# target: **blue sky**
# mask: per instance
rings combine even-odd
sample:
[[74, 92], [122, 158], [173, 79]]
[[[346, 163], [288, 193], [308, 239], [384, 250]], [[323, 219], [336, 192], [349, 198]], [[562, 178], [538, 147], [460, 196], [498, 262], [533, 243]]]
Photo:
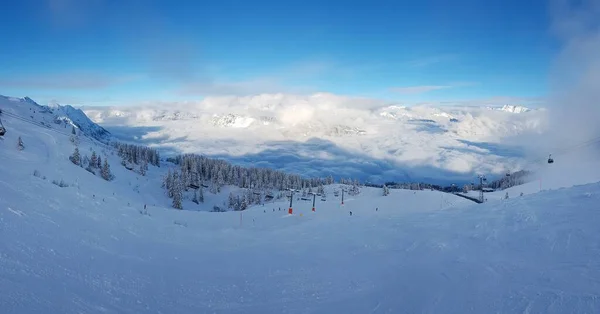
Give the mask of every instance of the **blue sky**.
[[518, 102], [537, 101], [546, 94], [548, 71], [557, 49], [550, 32], [547, 1], [496, 0], [342, 1], [248, 1], [36, 0], [24, 0], [4, 5], [0, 26], [0, 94], [31, 97], [42, 102], [55, 101], [79, 105], [124, 105], [142, 102], [195, 100], [214, 95], [248, 95], [260, 93], [305, 93], [322, 92], [387, 99], [406, 103], [427, 102], [446, 102], [497, 99]]

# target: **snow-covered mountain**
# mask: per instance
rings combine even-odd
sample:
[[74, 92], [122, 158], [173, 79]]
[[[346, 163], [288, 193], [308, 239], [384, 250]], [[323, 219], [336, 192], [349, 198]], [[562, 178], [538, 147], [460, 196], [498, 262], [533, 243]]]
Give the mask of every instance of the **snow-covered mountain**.
[[[500, 174], [508, 169], [518, 170], [523, 157], [518, 146], [521, 137], [544, 132], [545, 111], [529, 111], [523, 107], [507, 106], [493, 111], [486, 107], [448, 106], [421, 106], [407, 107], [366, 99], [344, 97], [324, 93], [307, 96], [271, 94], [243, 97], [213, 97], [194, 103], [133, 107], [84, 107], [84, 111], [91, 119], [119, 136], [143, 141], [176, 152], [191, 152], [217, 156], [248, 164], [259, 162], [266, 166], [313, 174], [323, 169], [331, 169], [341, 175], [352, 176], [371, 181], [392, 180], [409, 180], [435, 177], [446, 182], [454, 180], [470, 180], [476, 172]], [[512, 114], [520, 111], [527, 114]]]
[[513, 113], [524, 113], [532, 111], [532, 109], [523, 106], [517, 105], [505, 105], [501, 107], [487, 107], [491, 110], [496, 110]]
[[98, 140], [106, 142], [111, 138], [111, 134], [107, 130], [90, 120], [86, 114], [80, 109], [67, 105], [52, 104], [44, 106], [37, 103], [29, 97], [20, 98], [10, 97], [0, 95], [0, 107], [7, 115], [11, 115], [16, 118], [28, 120], [34, 123], [39, 123], [51, 127], [62, 127], [64, 132], [71, 132], [71, 126], [76, 127], [82, 133]]
[[[600, 277], [598, 241], [600, 237], [598, 204], [600, 200], [600, 170], [597, 159], [590, 165], [558, 159], [535, 173], [536, 181], [498, 193], [489, 193], [487, 203], [479, 205], [451, 194], [426, 190], [392, 190], [384, 197], [381, 188], [360, 187], [358, 194], [346, 194], [342, 205], [340, 189], [349, 187], [334, 183], [325, 187], [327, 199], [318, 198], [313, 212], [311, 198], [294, 197], [292, 215], [288, 214], [289, 199], [273, 200], [240, 212], [216, 212], [172, 209], [160, 182], [174, 166], [164, 162], [158, 167], [151, 165], [144, 176], [121, 165], [117, 151], [82, 134], [80, 143], [73, 143], [62, 125], [52, 123], [54, 115], [11, 98], [0, 103], [7, 132], [0, 142], [0, 307], [2, 313], [421, 313], [426, 312], [479, 313], [549, 313], [596, 312], [600, 305], [597, 295]], [[82, 155], [95, 152], [108, 163], [115, 178], [109, 182], [68, 160], [76, 145]], [[217, 194], [205, 193], [206, 203], [222, 201], [233, 188], [229, 187]], [[187, 199], [184, 208], [203, 208]], [[17, 148], [18, 137], [25, 143], [22, 151]], [[421, 112], [412, 119], [427, 119]]]

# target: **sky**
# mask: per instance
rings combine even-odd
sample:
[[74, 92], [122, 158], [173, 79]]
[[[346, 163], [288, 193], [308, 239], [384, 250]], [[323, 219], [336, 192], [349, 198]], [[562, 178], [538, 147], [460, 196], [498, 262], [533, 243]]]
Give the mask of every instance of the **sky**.
[[0, 33], [0, 94], [18, 97], [28, 96], [41, 103], [56, 102], [75, 105], [132, 105], [148, 102], [183, 101], [198, 100], [208, 96], [272, 93], [308, 94], [320, 92], [382, 99], [408, 104], [433, 102], [438, 103], [482, 102], [540, 104], [548, 92], [548, 77], [551, 62], [559, 49], [551, 32], [548, 2], [540, 0], [461, 0], [331, 1], [299, 0], [277, 1], [257, 0], [179, 1], [133, 0], [21, 0], [3, 4]]

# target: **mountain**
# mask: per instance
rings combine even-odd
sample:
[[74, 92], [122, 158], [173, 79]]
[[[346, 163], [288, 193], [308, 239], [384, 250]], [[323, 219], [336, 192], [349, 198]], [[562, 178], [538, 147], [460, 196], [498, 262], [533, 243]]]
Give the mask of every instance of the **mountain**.
[[210, 97], [198, 102], [181, 104], [161, 104], [156, 106], [118, 107], [84, 107], [84, 112], [94, 121], [120, 137], [151, 144], [173, 153], [192, 152], [215, 156], [248, 165], [256, 164], [304, 174], [350, 176], [373, 182], [431, 179], [444, 183], [469, 181], [478, 173], [501, 174], [508, 170], [518, 171], [524, 164], [523, 146], [519, 139], [545, 132], [545, 111], [530, 110], [525, 114], [512, 114], [516, 112], [526, 112], [525, 108], [506, 106], [493, 111], [486, 107], [448, 106], [417, 106], [409, 107], [366, 99], [345, 97], [321, 93], [313, 95], [268, 94], [243, 97]]
[[107, 130], [90, 120], [86, 114], [80, 109], [75, 108], [69, 105], [64, 105], [53, 104], [45, 106], [40, 105], [29, 97], [21, 98], [9, 97], [0, 95], [0, 108], [7, 114], [19, 119], [23, 119], [28, 120], [33, 123], [39, 123], [49, 128], [59, 128], [64, 132], [71, 131], [70, 126], [76, 127], [80, 132], [97, 140], [105, 142], [111, 140], [111, 135]]
[[515, 105], [505, 105], [501, 107], [487, 107], [491, 110], [497, 110], [512, 113], [525, 113], [534, 110], [523, 106]]
[[[274, 198], [242, 211], [209, 212], [206, 207], [219, 205], [240, 189], [226, 185], [221, 192], [204, 191], [205, 203], [197, 204], [184, 194], [184, 210], [176, 210], [161, 184], [168, 175], [194, 165], [176, 165], [162, 160], [158, 166], [150, 164], [145, 175], [132, 168], [122, 156], [127, 148], [105, 145], [84, 134], [75, 142], [62, 125], [52, 123], [54, 115], [26, 100], [11, 99], [0, 102], [8, 131], [0, 142], [0, 304], [3, 313], [401, 313], [443, 312], [460, 313], [544, 313], [595, 312], [600, 306], [600, 299], [595, 297], [600, 279], [599, 227], [600, 176], [597, 158], [594, 164], [570, 163], [561, 158], [535, 173], [535, 181], [500, 192], [487, 193], [487, 203], [477, 204], [452, 194], [436, 191], [391, 189], [386, 197], [382, 189], [336, 183], [324, 186], [325, 197], [316, 198], [315, 211], [310, 197], [295, 193], [289, 215], [290, 198]], [[113, 180], [104, 180], [95, 168], [86, 169], [71, 162], [76, 146], [81, 156], [95, 153], [109, 165]], [[124, 157], [141, 158], [147, 150], [131, 149]], [[223, 177], [222, 168], [200, 165], [203, 170]], [[239, 168], [230, 167], [228, 171], [236, 178]], [[414, 112], [413, 120], [429, 117]], [[273, 172], [275, 180], [289, 181]], [[17, 147], [18, 137], [24, 144], [23, 150]]]

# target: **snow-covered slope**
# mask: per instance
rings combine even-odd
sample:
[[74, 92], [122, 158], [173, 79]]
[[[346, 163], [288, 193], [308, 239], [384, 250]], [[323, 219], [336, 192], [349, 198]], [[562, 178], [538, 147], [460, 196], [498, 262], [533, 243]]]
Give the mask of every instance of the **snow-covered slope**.
[[[537, 134], [544, 131], [545, 112], [537, 111], [513, 114], [527, 110], [508, 106], [501, 110], [489, 110], [485, 107], [427, 106], [404, 107], [371, 100], [357, 99], [325, 94], [302, 96], [275, 94], [244, 97], [221, 97], [207, 98], [200, 102], [180, 105], [172, 104], [155, 107], [87, 107], [83, 110], [95, 121], [119, 136], [157, 145], [172, 151], [213, 155], [248, 164], [269, 160], [268, 166], [307, 174], [324, 169], [335, 169], [338, 176], [353, 176], [367, 181], [437, 179], [442, 183], [471, 180], [475, 173], [499, 174], [507, 170], [519, 171], [523, 155], [513, 141], [524, 135]], [[274, 161], [273, 157], [278, 154], [282, 162]]]
[[0, 95], [0, 109], [4, 111], [9, 116], [6, 118], [24, 119], [36, 123], [40, 123], [49, 128], [57, 129], [63, 132], [70, 132], [73, 125], [82, 133], [95, 139], [105, 142], [111, 138], [111, 134], [106, 130], [89, 119], [85, 113], [81, 110], [68, 105], [63, 106], [56, 104], [46, 106], [38, 105], [35, 101], [28, 97], [20, 98], [9, 97]]
[[[357, 313], [438, 312], [454, 313], [525, 312], [539, 313], [594, 312], [600, 305], [594, 295], [600, 288], [600, 269], [589, 262], [600, 259], [600, 251], [595, 248], [599, 237], [597, 204], [600, 200], [600, 188], [598, 184], [551, 192], [479, 206], [439, 192], [394, 190], [385, 198], [378, 189], [364, 189], [358, 197], [346, 197], [344, 207], [334, 198], [317, 204], [317, 212], [310, 212], [311, 202], [296, 203], [294, 215], [286, 215], [286, 202], [252, 208], [244, 213], [215, 213], [180, 211], [151, 206], [146, 216], [139, 213], [143, 203], [150, 201], [152, 187], [144, 186], [138, 194], [126, 191], [127, 183], [80, 180], [78, 186], [60, 188], [30, 174], [29, 170], [44, 160], [35, 160], [52, 140], [49, 136], [37, 144], [29, 137], [29, 147], [20, 152], [4, 146], [2, 160], [11, 167], [0, 167], [0, 276], [0, 302], [7, 313], [67, 313], [90, 312], [117, 313]], [[50, 161], [58, 156], [50, 148]], [[64, 165], [61, 171], [77, 173]], [[41, 173], [56, 174], [44, 168]]]
[[[284, 201], [253, 207], [243, 212], [215, 213], [170, 209], [160, 185], [160, 177], [168, 167], [151, 167], [145, 178], [121, 167], [109, 147], [82, 138], [80, 146], [82, 154], [94, 150], [109, 160], [115, 179], [108, 182], [72, 164], [67, 157], [74, 148], [67, 135], [14, 118], [2, 117], [9, 131], [0, 142], [0, 294], [1, 313], [405, 313], [591, 313], [599, 310], [600, 275], [598, 242], [600, 238], [600, 183], [537, 193], [479, 205], [453, 195], [432, 191], [391, 190], [391, 195], [382, 196], [381, 189], [365, 188], [356, 196], [335, 197], [333, 192], [339, 185], [327, 186], [328, 201], [318, 201], [314, 213], [310, 201], [294, 200], [292, 216], [287, 214], [288, 203]], [[23, 139], [25, 150], [16, 150], [18, 136]], [[69, 186], [58, 187], [51, 180], [63, 180]]]

